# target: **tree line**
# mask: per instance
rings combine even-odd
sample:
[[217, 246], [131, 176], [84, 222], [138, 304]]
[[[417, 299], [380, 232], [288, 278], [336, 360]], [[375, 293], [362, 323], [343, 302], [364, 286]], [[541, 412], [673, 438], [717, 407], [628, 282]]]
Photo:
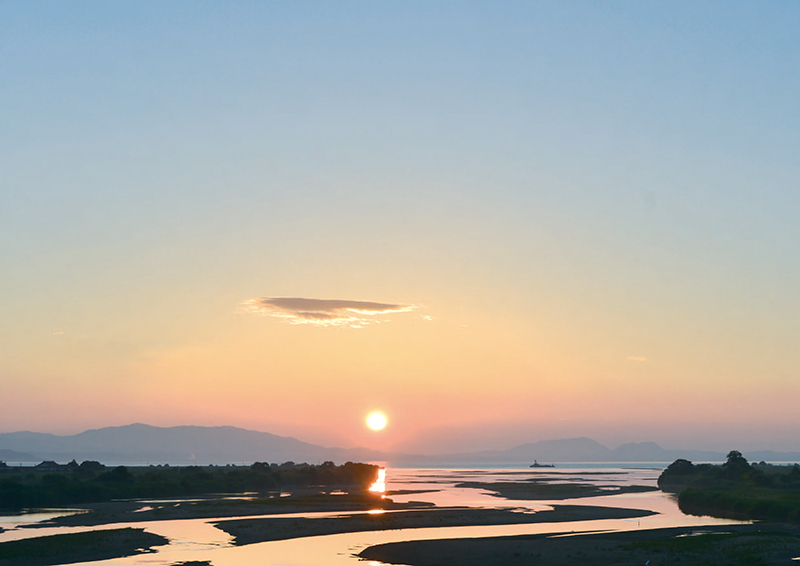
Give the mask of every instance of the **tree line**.
[[30, 507], [48, 507], [103, 502], [118, 499], [164, 498], [251, 492], [262, 493], [290, 488], [315, 487], [322, 489], [365, 490], [376, 480], [379, 467], [375, 465], [349, 462], [339, 465], [329, 462], [314, 464], [287, 462], [281, 464], [257, 462], [249, 466], [186, 466], [178, 467], [162, 466], [132, 467], [120, 466], [109, 468], [98, 462], [87, 461], [54, 471], [51, 467], [46, 471], [8, 467], [0, 478], [0, 508], [15, 509]]
[[658, 479], [658, 486], [665, 491], [677, 492], [680, 510], [688, 514], [752, 520], [786, 521], [800, 523], [800, 466], [796, 464], [779, 466], [764, 463], [750, 464], [739, 451], [733, 450], [727, 456], [726, 462], [721, 465], [696, 464], [684, 459], [678, 459], [665, 469]]

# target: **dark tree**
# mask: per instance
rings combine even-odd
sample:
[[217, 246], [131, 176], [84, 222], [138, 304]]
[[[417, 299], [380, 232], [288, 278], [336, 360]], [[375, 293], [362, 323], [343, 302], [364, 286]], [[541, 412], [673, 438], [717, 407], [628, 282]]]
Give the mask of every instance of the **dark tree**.
[[739, 451], [731, 450], [727, 456], [727, 460], [722, 467], [726, 476], [735, 479], [743, 477], [751, 471], [751, 467], [747, 461]]
[[750, 466], [747, 461], [743, 456], [742, 453], [736, 450], [733, 450], [728, 453], [726, 463], [723, 465], [731, 467], [740, 467], [744, 465]]
[[677, 459], [671, 464], [666, 468], [665, 473], [672, 475], [684, 475], [693, 473], [695, 471], [694, 466], [691, 461], [684, 459]]
[[126, 467], [122, 466], [119, 466], [110, 471], [105, 472], [98, 476], [98, 481], [119, 482], [127, 482], [133, 479], [132, 475]]

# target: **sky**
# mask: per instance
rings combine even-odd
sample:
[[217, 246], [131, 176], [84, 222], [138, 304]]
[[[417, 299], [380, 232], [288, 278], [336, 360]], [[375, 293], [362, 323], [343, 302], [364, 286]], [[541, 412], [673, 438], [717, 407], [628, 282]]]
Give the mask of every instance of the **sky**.
[[[317, 444], [429, 453], [510, 447], [525, 442], [586, 436], [611, 446], [654, 440], [666, 448], [800, 450], [800, 293], [800, 4], [788, 1], [598, 2], [392, 2], [37, 1], [0, 1], [0, 430], [66, 433], [124, 424], [234, 426], [286, 435]], [[385, 412], [389, 425], [378, 433], [363, 422], [372, 409]]]

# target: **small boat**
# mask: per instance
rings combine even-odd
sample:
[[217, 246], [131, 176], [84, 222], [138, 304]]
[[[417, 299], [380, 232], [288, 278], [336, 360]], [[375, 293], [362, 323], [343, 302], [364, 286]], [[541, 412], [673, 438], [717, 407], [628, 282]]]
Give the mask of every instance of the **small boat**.
[[535, 460], [534, 463], [529, 466], [529, 467], [534, 468], [553, 468], [556, 466], [553, 464], [539, 464], [537, 460]]

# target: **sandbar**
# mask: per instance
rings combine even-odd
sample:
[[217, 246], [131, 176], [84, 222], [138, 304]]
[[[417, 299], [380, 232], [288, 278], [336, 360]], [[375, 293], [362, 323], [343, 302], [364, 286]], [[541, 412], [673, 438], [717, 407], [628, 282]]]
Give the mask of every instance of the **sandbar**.
[[462, 482], [455, 484], [455, 488], [466, 488], [481, 489], [491, 492], [492, 496], [513, 500], [558, 500], [630, 493], [639, 493], [659, 490], [653, 486], [631, 485], [603, 485], [575, 482], [556, 482], [536, 480], [521, 482]]
[[656, 514], [651, 511], [613, 507], [570, 505], [554, 505], [553, 509], [530, 513], [516, 511], [508, 509], [490, 509], [461, 507], [389, 512], [380, 514], [360, 513], [330, 517], [307, 518], [297, 517], [280, 517], [241, 519], [215, 522], [216, 527], [235, 537], [235, 545], [242, 545], [268, 541], [343, 533], [414, 528], [501, 525], [540, 523], [553, 523], [590, 520], [639, 518]]
[[88, 532], [53, 535], [0, 543], [0, 566], [46, 566], [117, 558], [150, 552], [154, 546], [166, 545], [170, 542], [162, 536], [146, 532], [142, 529], [122, 528], [118, 529], [97, 530]]
[[382, 544], [367, 548], [357, 555], [362, 559], [414, 566], [527, 566], [645, 565], [678, 564], [682, 566], [733, 566], [757, 564], [761, 566], [785, 566], [795, 563], [792, 559], [800, 557], [800, 530], [795, 526], [780, 524], [748, 524], [738, 525], [658, 529], [560, 536], [551, 534], [477, 538], [426, 540]]
[[87, 512], [57, 517], [48, 521], [26, 526], [26, 528], [40, 528], [56, 526], [96, 526], [117, 523], [160, 521], [164, 520], [236, 517], [255, 515], [347, 511], [365, 511], [377, 509], [412, 509], [433, 507], [432, 503], [421, 502], [395, 503], [390, 499], [367, 493], [332, 495], [321, 493], [303, 493], [284, 497], [242, 499], [213, 497], [171, 500], [131, 500], [77, 505], [73, 507]]

